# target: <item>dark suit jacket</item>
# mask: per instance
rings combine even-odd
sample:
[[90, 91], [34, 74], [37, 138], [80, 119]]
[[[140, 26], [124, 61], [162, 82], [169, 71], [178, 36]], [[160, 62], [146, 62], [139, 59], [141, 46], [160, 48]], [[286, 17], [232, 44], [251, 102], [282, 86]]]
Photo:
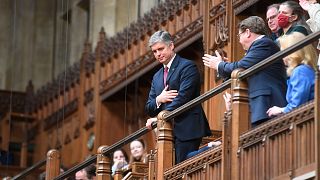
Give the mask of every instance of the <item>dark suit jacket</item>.
[[[251, 115], [251, 122], [253, 123], [265, 119], [269, 118], [266, 112], [270, 107], [275, 106], [283, 107], [287, 104], [285, 99], [286, 95], [286, 72], [284, 64], [281, 58], [274, 63], [273, 64], [248, 78], [249, 94], [249, 99]], [[230, 63], [225, 62], [219, 63], [218, 70], [219, 75], [226, 78], [230, 78], [231, 72], [238, 68], [242, 68], [246, 69], [276, 53], [279, 51], [279, 47], [270, 39], [265, 36], [264, 37], [253, 42], [246, 53], [246, 54], [241, 60], [236, 62]]]
[[[148, 100], [146, 104], [145, 109], [148, 115], [152, 117], [158, 116], [156, 115], [163, 110], [171, 111], [179, 107], [200, 95], [200, 78], [198, 70], [196, 65], [192, 61], [188, 60], [176, 55], [171, 65], [167, 78], [167, 84], [171, 90], [178, 90], [178, 96], [170, 103], [162, 104], [158, 109], [156, 103], [156, 97], [162, 92], [164, 88], [163, 79], [163, 73], [164, 69], [163, 67], [155, 74], [153, 78]], [[211, 135], [210, 129], [205, 115], [200, 104], [176, 117], [174, 120], [174, 136], [180, 140], [183, 141], [195, 139]]]

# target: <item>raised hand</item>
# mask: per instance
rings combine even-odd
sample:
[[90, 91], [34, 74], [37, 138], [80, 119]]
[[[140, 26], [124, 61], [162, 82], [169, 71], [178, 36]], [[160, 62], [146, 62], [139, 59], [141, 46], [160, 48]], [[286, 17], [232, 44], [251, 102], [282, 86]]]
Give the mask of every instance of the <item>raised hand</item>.
[[212, 68], [216, 70], [218, 69], [218, 67], [219, 63], [223, 61], [224, 58], [222, 58], [218, 51], [216, 50], [215, 52], [216, 56], [211, 55], [207, 54], [203, 54], [205, 55], [202, 57], [204, 65], [210, 68]]

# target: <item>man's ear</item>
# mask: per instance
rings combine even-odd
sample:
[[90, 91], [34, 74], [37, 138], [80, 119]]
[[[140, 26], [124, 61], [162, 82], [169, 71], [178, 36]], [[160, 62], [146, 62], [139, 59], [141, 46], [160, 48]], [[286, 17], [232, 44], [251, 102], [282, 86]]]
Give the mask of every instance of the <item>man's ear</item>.
[[171, 50], [174, 50], [174, 45], [172, 41], [169, 46]]

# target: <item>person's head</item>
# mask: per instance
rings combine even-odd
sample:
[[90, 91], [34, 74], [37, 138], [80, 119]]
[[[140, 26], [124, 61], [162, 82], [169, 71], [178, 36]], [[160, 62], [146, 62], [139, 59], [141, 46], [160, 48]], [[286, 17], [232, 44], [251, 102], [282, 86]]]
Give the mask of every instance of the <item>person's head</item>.
[[156, 59], [157, 60], [161, 63], [166, 65], [171, 60], [175, 53], [174, 50], [174, 46], [172, 38], [170, 34], [166, 31], [157, 31], [150, 37], [149, 42], [148, 44], [152, 51]]
[[120, 161], [124, 162], [128, 162], [128, 156], [126, 152], [122, 149], [117, 149], [119, 150], [114, 151], [112, 159], [113, 163], [111, 164], [114, 164], [116, 162], [120, 162]]
[[300, 5], [295, 1], [286, 1], [282, 3], [281, 3], [279, 7], [278, 23], [279, 27], [284, 28], [282, 29], [287, 29], [294, 25], [299, 24], [303, 25], [307, 24], [305, 22], [304, 11]]
[[281, 5], [277, 4], [273, 4], [269, 6], [268, 5], [266, 15], [266, 19], [268, 26], [271, 31], [272, 32], [274, 33], [278, 31], [279, 29], [278, 22], [279, 6]]
[[266, 35], [268, 34], [268, 30], [264, 21], [261, 17], [255, 16], [251, 16], [241, 21], [238, 25], [238, 36], [240, 44], [242, 45], [244, 50], [248, 50], [248, 49], [256, 38], [261, 35]]
[[145, 145], [143, 141], [144, 140], [139, 139], [137, 140], [135, 140], [130, 143], [130, 145], [131, 157], [130, 162], [138, 162], [136, 161], [140, 162], [144, 161], [143, 157], [145, 154]]
[[92, 164], [83, 169], [77, 172], [76, 171], [75, 179], [78, 180], [95, 180], [96, 174], [96, 168], [94, 164]]
[[[316, 50], [311, 43], [308, 45], [302, 48], [283, 58], [284, 62], [287, 67], [287, 73], [290, 77], [292, 70], [300, 64], [305, 64], [310, 66], [314, 69], [316, 69], [316, 65], [317, 55], [318, 57]], [[294, 32], [288, 35], [285, 35], [279, 38], [279, 41], [281, 50], [285, 49], [291, 46], [296, 44], [307, 37], [303, 34], [298, 32]]]

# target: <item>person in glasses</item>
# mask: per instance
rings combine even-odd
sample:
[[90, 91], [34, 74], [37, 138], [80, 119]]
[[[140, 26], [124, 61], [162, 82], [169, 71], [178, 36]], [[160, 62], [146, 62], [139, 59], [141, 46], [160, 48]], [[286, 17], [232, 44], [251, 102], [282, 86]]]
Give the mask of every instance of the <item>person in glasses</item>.
[[275, 40], [279, 37], [279, 33], [278, 32], [280, 28], [278, 24], [278, 22], [279, 8], [280, 4], [273, 4], [267, 7], [266, 17], [266, 21], [271, 32], [271, 39]]
[[[217, 71], [220, 76], [226, 79], [230, 78], [232, 71], [239, 68], [247, 69], [256, 64], [264, 60], [274, 54], [280, 51], [279, 46], [267, 36], [268, 32], [268, 29], [263, 19], [257, 16], [250, 16], [239, 23], [238, 28], [238, 33], [239, 41], [246, 53], [242, 59], [228, 63], [229, 62], [224, 62], [224, 58], [216, 50], [215, 55], [206, 54], [202, 57], [204, 65]], [[247, 79], [248, 83], [249, 99], [251, 118], [251, 126], [254, 127], [264, 122], [270, 118], [266, 112], [271, 106], [283, 106], [287, 103], [285, 98], [286, 90], [286, 71], [282, 59], [280, 59], [267, 67], [252, 75]]]

